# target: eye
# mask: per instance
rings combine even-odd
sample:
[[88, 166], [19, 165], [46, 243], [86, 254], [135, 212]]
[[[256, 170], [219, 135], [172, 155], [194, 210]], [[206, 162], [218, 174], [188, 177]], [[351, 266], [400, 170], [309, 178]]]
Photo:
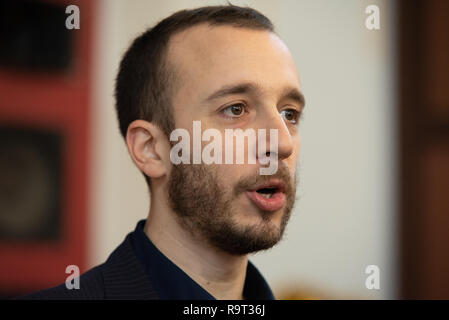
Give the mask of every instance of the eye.
[[232, 105], [231, 105], [221, 110], [222, 113], [228, 118], [238, 118], [242, 116], [244, 114], [245, 110], [245, 105], [241, 103], [237, 103]]
[[300, 117], [300, 112], [294, 109], [285, 109], [281, 111], [281, 115], [285, 118], [284, 119], [292, 123], [293, 124], [297, 124]]

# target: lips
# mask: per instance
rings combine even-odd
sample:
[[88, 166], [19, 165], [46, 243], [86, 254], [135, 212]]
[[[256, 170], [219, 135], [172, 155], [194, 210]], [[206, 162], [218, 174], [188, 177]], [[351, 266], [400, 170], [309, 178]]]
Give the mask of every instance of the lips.
[[260, 209], [264, 211], [276, 211], [284, 207], [286, 201], [285, 190], [285, 185], [282, 181], [278, 180], [271, 180], [256, 187], [251, 190], [247, 191], [246, 193], [250, 200]]

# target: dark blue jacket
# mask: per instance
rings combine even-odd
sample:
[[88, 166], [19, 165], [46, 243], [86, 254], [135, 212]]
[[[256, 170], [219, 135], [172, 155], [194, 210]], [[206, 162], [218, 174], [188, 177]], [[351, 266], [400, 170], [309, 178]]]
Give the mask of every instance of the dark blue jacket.
[[56, 287], [36, 292], [19, 298], [20, 299], [120, 299], [159, 299], [152, 286], [151, 282], [137, 258], [134, 252], [129, 234], [121, 244], [111, 253], [106, 262], [91, 269], [80, 276], [80, 289], [67, 289], [65, 283]]

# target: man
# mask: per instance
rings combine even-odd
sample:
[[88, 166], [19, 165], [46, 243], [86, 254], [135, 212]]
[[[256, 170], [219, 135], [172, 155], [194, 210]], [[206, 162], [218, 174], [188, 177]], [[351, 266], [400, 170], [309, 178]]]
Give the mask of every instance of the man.
[[[293, 59], [286, 46], [274, 32], [271, 22], [263, 15], [252, 9], [230, 5], [205, 7], [180, 11], [163, 20], [135, 40], [123, 58], [116, 82], [116, 104], [121, 133], [125, 139], [131, 158], [144, 175], [150, 188], [151, 206], [147, 220], [140, 221], [136, 228], [110, 256], [106, 262], [88, 271], [80, 277], [80, 288], [69, 290], [65, 285], [35, 293], [27, 298], [132, 299], [274, 299], [271, 289], [254, 265], [248, 261], [248, 254], [270, 248], [281, 240], [295, 200], [296, 182], [296, 168], [300, 144], [298, 121], [304, 105], [299, 79]], [[201, 124], [201, 130], [213, 129], [225, 150], [237, 151], [238, 146], [230, 146], [223, 140], [227, 129], [263, 129], [270, 132], [270, 139], [257, 140], [257, 146], [248, 139], [245, 159], [256, 158], [256, 163], [198, 163], [192, 162], [173, 164], [173, 147], [179, 142], [172, 134], [175, 129], [184, 129], [190, 137], [195, 136], [195, 122]], [[268, 175], [260, 174], [263, 157], [277, 161], [277, 171]], [[199, 146], [195, 141], [182, 142], [195, 153], [207, 144], [202, 139]], [[188, 160], [198, 155], [192, 154]]]

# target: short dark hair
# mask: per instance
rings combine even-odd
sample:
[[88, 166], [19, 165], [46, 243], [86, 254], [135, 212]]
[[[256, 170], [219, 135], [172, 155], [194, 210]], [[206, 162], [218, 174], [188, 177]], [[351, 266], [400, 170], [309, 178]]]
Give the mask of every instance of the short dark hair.
[[[121, 133], [125, 140], [129, 124], [135, 120], [140, 119], [152, 122], [162, 129], [168, 138], [175, 125], [172, 115], [171, 97], [176, 86], [176, 70], [170, 67], [170, 63], [166, 57], [167, 48], [170, 39], [173, 35], [198, 24], [207, 23], [211, 25], [227, 25], [239, 28], [244, 28], [274, 32], [274, 26], [268, 18], [256, 10], [248, 7], [240, 7], [228, 3], [228, 5], [218, 6], [207, 6], [189, 10], [181, 10], [162, 20], [153, 27], [149, 29], [135, 39], [122, 58], [115, 84], [116, 109]], [[149, 185], [150, 181], [148, 177], [144, 175]]]

